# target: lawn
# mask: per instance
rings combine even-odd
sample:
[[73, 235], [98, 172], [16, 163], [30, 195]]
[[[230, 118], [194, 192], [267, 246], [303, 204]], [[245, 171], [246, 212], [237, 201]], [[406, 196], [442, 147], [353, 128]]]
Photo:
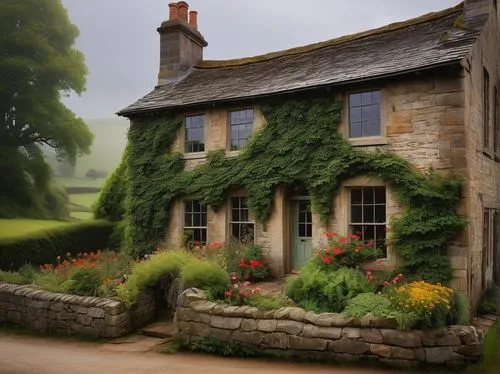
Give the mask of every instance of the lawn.
[[98, 179], [70, 177], [57, 177], [56, 180], [58, 183], [65, 187], [90, 187], [101, 188], [104, 184], [106, 180], [105, 178]]
[[34, 232], [46, 229], [62, 226], [68, 224], [68, 222], [45, 220], [21, 219], [0, 219], [0, 239], [21, 236]]
[[71, 194], [69, 195], [69, 199], [70, 203], [90, 209], [94, 203], [98, 200], [99, 196], [99, 193], [91, 193], [87, 194]]

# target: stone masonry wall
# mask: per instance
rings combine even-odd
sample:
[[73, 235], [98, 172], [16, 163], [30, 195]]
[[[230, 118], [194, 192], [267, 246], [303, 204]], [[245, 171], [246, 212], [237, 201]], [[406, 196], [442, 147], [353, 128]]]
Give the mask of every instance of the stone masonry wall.
[[9, 322], [29, 329], [46, 332], [52, 332], [63, 335], [78, 335], [93, 338], [114, 338], [124, 335], [145, 324], [154, 318], [155, 311], [154, 295], [151, 290], [140, 295], [136, 305], [129, 310], [124, 303], [113, 300], [54, 293], [38, 290], [28, 286], [21, 286], [0, 282], [0, 322]]
[[421, 364], [460, 367], [479, 360], [482, 349], [482, 332], [471, 326], [451, 326], [442, 329], [429, 331], [403, 331], [395, 329], [395, 321], [369, 316], [359, 319], [346, 317], [341, 314], [331, 313], [318, 314], [294, 307], [288, 307], [266, 312], [253, 307], [218, 304], [208, 301], [203, 293], [195, 289], [188, 289], [179, 297], [175, 320], [179, 331], [189, 337], [190, 341], [209, 336], [225, 341], [237, 342], [257, 347], [263, 350], [287, 351], [298, 357], [315, 357], [321, 360], [348, 361], [348, 362], [360, 360], [392, 366], [410, 368]]

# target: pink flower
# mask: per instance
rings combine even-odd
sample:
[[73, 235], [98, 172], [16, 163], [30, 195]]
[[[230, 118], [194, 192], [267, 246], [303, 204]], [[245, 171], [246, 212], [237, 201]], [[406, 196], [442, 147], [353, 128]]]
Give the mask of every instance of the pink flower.
[[375, 262], [375, 264], [380, 265], [381, 265], [381, 260], [379, 259], [378, 258]]

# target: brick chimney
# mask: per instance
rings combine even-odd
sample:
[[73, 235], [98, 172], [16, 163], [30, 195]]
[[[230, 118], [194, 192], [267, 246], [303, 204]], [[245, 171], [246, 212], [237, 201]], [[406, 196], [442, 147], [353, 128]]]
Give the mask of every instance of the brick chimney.
[[160, 35], [160, 69], [158, 77], [158, 85], [160, 86], [179, 78], [193, 66], [203, 59], [203, 48], [208, 45], [201, 33], [197, 30], [198, 24], [198, 13], [195, 11], [189, 11], [189, 4], [183, 1], [169, 4], [169, 19], [163, 22], [159, 28], [157, 29]]

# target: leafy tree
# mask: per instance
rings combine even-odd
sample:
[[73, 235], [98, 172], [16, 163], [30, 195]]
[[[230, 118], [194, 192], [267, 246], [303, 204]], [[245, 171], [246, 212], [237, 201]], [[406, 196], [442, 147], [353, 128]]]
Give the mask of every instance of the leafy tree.
[[56, 153], [58, 158], [73, 163], [79, 155], [88, 153], [93, 137], [85, 123], [61, 103], [61, 96], [74, 92], [80, 94], [84, 89], [87, 71], [82, 53], [72, 47], [80, 31], [70, 22], [67, 12], [59, 0], [0, 0], [0, 173], [2, 181], [0, 185], [0, 217], [23, 216], [53, 217], [61, 214], [61, 207], [64, 203], [63, 194], [52, 186], [50, 168], [43, 159], [42, 147], [51, 147]]

